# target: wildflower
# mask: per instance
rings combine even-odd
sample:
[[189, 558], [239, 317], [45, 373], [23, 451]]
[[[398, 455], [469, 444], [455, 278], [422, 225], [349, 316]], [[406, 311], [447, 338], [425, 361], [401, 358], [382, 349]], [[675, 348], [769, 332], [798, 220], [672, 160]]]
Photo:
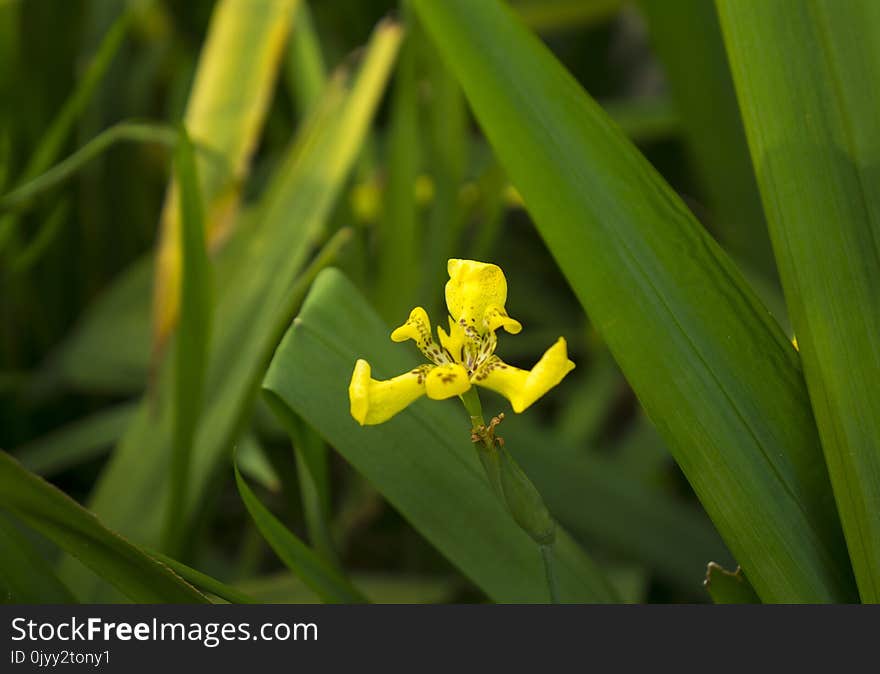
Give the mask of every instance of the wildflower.
[[382, 381], [372, 379], [370, 363], [360, 358], [356, 363], [349, 388], [351, 415], [362, 425], [373, 425], [386, 421], [423, 395], [439, 400], [465, 394], [474, 384], [493, 390], [508, 398], [515, 413], [521, 412], [559, 383], [575, 365], [568, 359], [566, 341], [561, 337], [546, 352], [531, 370], [523, 370], [507, 364], [494, 354], [497, 343], [496, 331], [500, 328], [511, 334], [518, 334], [523, 326], [506, 313], [507, 282], [499, 266], [470, 260], [450, 259], [448, 263], [449, 280], [445, 289], [449, 318], [449, 332], [437, 326], [438, 341], [434, 340], [428, 315], [421, 306], [413, 309], [407, 321], [390, 334], [394, 342], [413, 340], [430, 362], [391, 379]]

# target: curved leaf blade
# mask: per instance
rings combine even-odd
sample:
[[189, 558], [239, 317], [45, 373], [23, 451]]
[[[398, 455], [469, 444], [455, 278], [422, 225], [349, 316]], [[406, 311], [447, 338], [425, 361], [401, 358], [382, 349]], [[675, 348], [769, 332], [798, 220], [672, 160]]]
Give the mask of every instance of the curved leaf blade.
[[235, 477], [240, 496], [252, 518], [263, 536], [281, 560], [317, 594], [326, 602], [350, 604], [367, 602], [366, 598], [346, 579], [337, 571], [322, 559], [295, 535], [286, 528], [259, 500], [242, 477], [236, 465]]
[[76, 599], [67, 587], [58, 579], [49, 563], [34, 547], [24, 534], [20, 532], [6, 513], [0, 512], [0, 603], [29, 604], [59, 604], [76, 603]]
[[27, 471], [5, 452], [0, 452], [0, 507], [9, 509], [34, 529], [50, 539], [106, 580], [135, 602], [142, 603], [208, 603], [207, 598], [168, 569], [102, 525], [97, 518], [58, 489]]

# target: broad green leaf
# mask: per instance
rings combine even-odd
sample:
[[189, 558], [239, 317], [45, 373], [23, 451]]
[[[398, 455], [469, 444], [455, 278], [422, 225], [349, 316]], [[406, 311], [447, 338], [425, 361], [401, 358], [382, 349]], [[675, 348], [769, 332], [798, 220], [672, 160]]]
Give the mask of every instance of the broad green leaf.
[[353, 585], [284, 526], [259, 500], [244, 480], [236, 467], [235, 476], [240, 495], [247, 509], [263, 536], [283, 562], [317, 594], [327, 603], [362, 603], [367, 601]]
[[710, 562], [707, 566], [705, 579], [703, 584], [712, 599], [715, 604], [757, 604], [761, 601], [738, 566], [733, 573], [714, 562]]
[[207, 599], [171, 571], [107, 528], [91, 513], [80, 506], [61, 491], [26, 470], [5, 452], [0, 452], [0, 507], [7, 509], [23, 520], [26, 524], [50, 539], [132, 600], [141, 603], [206, 603]]
[[181, 253], [181, 315], [175, 341], [174, 366], [171, 475], [170, 497], [165, 526], [165, 548], [173, 552], [179, 551], [185, 532], [185, 519], [180, 516], [184, 512], [194, 440], [202, 410], [204, 397], [204, 384], [209, 348], [214, 301], [212, 282], [212, 270], [206, 248], [204, 212], [195, 154], [186, 129], [181, 125], [175, 157], [175, 168], [180, 209], [179, 246]]
[[[325, 223], [358, 152], [390, 72], [401, 35], [396, 23], [380, 24], [366, 49], [358, 76], [349, 82], [344, 72], [334, 78], [262, 198], [251, 235], [233, 240], [221, 253], [237, 260], [225, 278], [217, 277], [217, 304], [207, 373], [205, 407], [195, 441], [186, 509], [179, 515], [187, 520], [204, 496], [211, 474], [224, 463], [250, 411], [267, 363], [317, 271], [331, 261], [350, 236], [350, 230], [340, 230], [309, 264], [309, 256], [325, 235]], [[169, 380], [161, 375], [155, 403], [145, 399], [134, 421], [101, 476], [92, 497], [92, 509], [111, 526], [139, 543], [155, 548], [167, 498], [172, 413]], [[89, 585], [89, 579], [79, 578], [74, 586]], [[85, 596], [94, 597], [97, 588], [84, 591]]]
[[765, 601], [792, 602], [844, 601], [854, 599], [854, 589], [797, 353], [730, 261], [678, 197], [539, 40], [529, 33], [500, 2], [414, 0], [413, 6], [462, 85], [477, 118], [554, 257], [727, 544]]
[[0, 511], [0, 603], [9, 604], [59, 604], [76, 603], [76, 599], [70, 591], [57, 577], [51, 565], [16, 526], [6, 513]]
[[[379, 427], [360, 427], [350, 416], [347, 389], [356, 358], [369, 357], [376, 377], [394, 376], [416, 364], [412, 353], [388, 340], [388, 329], [349, 280], [336, 270], [327, 270], [318, 277], [296, 321], [279, 347], [263, 383], [268, 392], [305, 419], [395, 506], [411, 524], [494, 600], [502, 602], [546, 602], [547, 594], [539, 548], [515, 523], [491, 491], [470, 440], [467, 416], [454, 400], [446, 404], [423, 400]], [[556, 542], [557, 568], [562, 599], [571, 602], [611, 601], [615, 598], [598, 569], [565, 532], [560, 531]]]
[[875, 84], [880, 78], [880, 4], [873, 2], [838, 2], [810, 0], [795, 5], [773, 0], [746, 7], [741, 3], [719, 1], [718, 6], [757, 177], [831, 479], [861, 597], [864, 602], [880, 603], [880, 191], [877, 187], [880, 138], [877, 127], [880, 95]]
[[[214, 9], [209, 29], [200, 57], [184, 120], [187, 130], [197, 144], [205, 143], [223, 162], [198, 161], [201, 190], [206, 206], [206, 236], [210, 245], [217, 244], [228, 232], [234, 219], [240, 189], [247, 174], [251, 155], [256, 147], [271, 98], [285, 43], [298, 0], [265, 0], [256, 4], [250, 0], [219, 0]], [[181, 250], [179, 246], [179, 192], [172, 182], [161, 214], [155, 297], [154, 343], [161, 346], [177, 321], [180, 303]]]

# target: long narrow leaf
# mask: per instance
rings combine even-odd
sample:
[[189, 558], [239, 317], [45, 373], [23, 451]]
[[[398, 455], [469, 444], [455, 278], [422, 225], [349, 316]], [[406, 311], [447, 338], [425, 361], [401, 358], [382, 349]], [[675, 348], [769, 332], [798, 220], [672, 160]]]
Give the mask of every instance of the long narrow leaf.
[[5, 452], [0, 452], [0, 507], [8, 509], [28, 524], [79, 560], [134, 601], [144, 603], [208, 603], [206, 598], [168, 569], [108, 529], [91, 513], [83, 508], [58, 489], [25, 470]]
[[360, 592], [290, 531], [265, 508], [244, 480], [236, 467], [235, 476], [239, 492], [250, 514], [263, 536], [285, 564], [327, 603], [363, 603], [367, 601]]
[[193, 148], [186, 129], [181, 126], [175, 161], [180, 210], [180, 245], [182, 261], [181, 282], [181, 318], [177, 334], [174, 367], [173, 444], [172, 452], [170, 498], [165, 527], [166, 548], [174, 553], [180, 550], [184, 533], [182, 513], [185, 507], [186, 491], [188, 487], [192, 448], [203, 406], [205, 373], [208, 359], [214, 299], [212, 289], [212, 271], [206, 248], [203, 204], [198, 171]]
[[[216, 243], [230, 228], [241, 188], [266, 115], [297, 0], [268, 0], [258, 3], [247, 0], [220, 0], [215, 7], [185, 115], [184, 124], [196, 143], [204, 143], [223, 159], [222, 163], [199, 161], [198, 167], [202, 193], [206, 206], [206, 235], [209, 243]], [[179, 245], [179, 192], [172, 182], [162, 214], [155, 293], [154, 345], [158, 347], [163, 343], [178, 318], [180, 298], [181, 251]]]
[[0, 603], [31, 604], [45, 604], [76, 603], [76, 599], [70, 591], [57, 577], [51, 565], [34, 547], [24, 534], [15, 525], [6, 513], [0, 511]]
[[835, 2], [828, 0], [807, 0], [796, 5], [773, 0], [744, 7], [743, 3], [720, 1], [718, 5], [753, 158], [792, 319], [853, 566], [863, 602], [880, 602], [880, 191], [877, 187], [880, 140], [878, 125], [880, 66], [880, 4], [873, 2]]
[[[19, 185], [28, 182], [49, 169], [60, 154], [77, 120], [91, 99], [122, 44], [132, 22], [133, 13], [127, 12], [115, 22], [102, 41], [77, 86], [61, 108], [36, 149], [30, 158], [19, 180]], [[16, 234], [17, 219], [11, 215], [0, 218], [0, 251]]]
[[814, 423], [796, 352], [725, 254], [696, 221], [681, 200], [548, 51], [499, 1], [415, 0], [413, 5], [463, 86], [473, 110], [557, 262], [728, 545], [763, 599], [770, 601], [840, 601], [854, 598], [854, 590]]

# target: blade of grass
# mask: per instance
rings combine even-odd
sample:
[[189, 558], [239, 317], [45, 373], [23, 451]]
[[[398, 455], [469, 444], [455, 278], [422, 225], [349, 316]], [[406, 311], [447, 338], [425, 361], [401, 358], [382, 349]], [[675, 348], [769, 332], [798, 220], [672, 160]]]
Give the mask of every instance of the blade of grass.
[[295, 105], [300, 117], [304, 117], [318, 100], [327, 80], [327, 73], [319, 39], [314, 24], [311, 11], [306, 0], [300, 0], [295, 12], [294, 27], [289, 43], [285, 64], [285, 72], [289, 89], [292, 93]]
[[477, 118], [557, 262], [727, 544], [764, 600], [786, 602], [847, 601], [856, 596], [847, 560], [797, 354], [726, 255], [697, 222], [679, 198], [549, 52], [499, 1], [449, 0], [442, 3], [414, 0], [414, 8], [463, 86]]
[[[221, 164], [198, 161], [201, 190], [205, 203], [207, 241], [211, 247], [227, 234], [232, 224], [240, 188], [248, 171], [250, 158], [256, 146], [264, 122], [297, 0], [268, 0], [256, 4], [248, 0], [220, 0], [214, 8], [208, 34], [201, 52], [194, 82], [183, 123], [196, 143], [203, 143], [225, 160]], [[161, 217], [154, 302], [153, 348], [158, 351], [178, 319], [180, 296], [181, 251], [179, 245], [179, 193], [173, 182], [169, 188]]]
[[288, 433], [291, 439], [295, 455], [300, 494], [310, 542], [317, 552], [328, 563], [338, 568], [340, 564], [333, 541], [330, 526], [330, 490], [328, 470], [328, 449], [320, 436], [303, 420], [289, 410], [286, 406], [278, 404], [277, 399], [268, 396], [267, 401], [278, 420]]
[[880, 192], [877, 188], [880, 136], [877, 131], [878, 90], [871, 84], [880, 78], [880, 4], [808, 1], [796, 7], [780, 2], [757, 3], [751, 12], [738, 3], [718, 2], [736, 86], [788, 304], [834, 490], [862, 601], [880, 603], [880, 310]]
[[117, 143], [122, 142], [155, 143], [170, 147], [176, 145], [177, 133], [174, 129], [164, 125], [138, 122], [120, 122], [97, 135], [85, 145], [64, 160], [22, 182], [19, 186], [0, 197], [0, 211], [21, 210], [32, 204], [37, 197], [68, 179], [92, 160]]
[[[502, 602], [546, 602], [547, 596], [541, 557], [533, 541], [518, 527], [491, 491], [470, 440], [466, 413], [459, 407], [422, 400], [380, 427], [362, 429], [350, 416], [347, 389], [355, 359], [368, 354], [376, 376], [392, 375], [411, 368], [415, 361], [387, 338], [388, 330], [353, 284], [338, 271], [331, 269], [320, 274], [290, 331], [278, 348], [263, 384], [267, 395], [277, 397], [276, 405], [286, 405], [309, 423], [367, 479], [429, 541], [494, 600]], [[574, 602], [604, 602], [617, 598], [596, 566], [563, 530], [559, 532], [556, 545], [557, 569], [563, 601]]]
[[172, 447], [170, 488], [164, 535], [165, 549], [175, 554], [179, 553], [185, 533], [185, 520], [181, 515], [185, 508], [193, 446], [204, 401], [204, 382], [207, 365], [214, 301], [212, 287], [212, 271], [206, 248], [203, 206], [195, 154], [186, 129], [181, 126], [175, 157], [175, 163], [180, 209], [180, 247], [182, 259], [181, 282], [181, 318], [175, 344]]
[[327, 603], [367, 603], [366, 598], [346, 579], [337, 571], [323, 560], [290, 531], [267, 510], [249, 488], [236, 467], [235, 472], [236, 483], [242, 499], [249, 513], [265, 538], [281, 560], [317, 594]]
[[29, 525], [75, 557], [134, 601], [142, 603], [207, 603], [206, 598], [172, 572], [108, 529], [92, 514], [55, 487], [28, 472], [5, 452], [0, 452], [0, 507], [8, 509]]
[[[124, 40], [132, 21], [132, 12], [127, 12], [115, 22], [99, 46], [76, 88], [59, 111], [26, 165], [19, 180], [19, 184], [27, 183], [50, 167], [61, 153], [68, 138], [78, 118], [88, 104]], [[8, 242], [16, 239], [17, 218], [10, 216], [0, 217], [0, 253]]]

